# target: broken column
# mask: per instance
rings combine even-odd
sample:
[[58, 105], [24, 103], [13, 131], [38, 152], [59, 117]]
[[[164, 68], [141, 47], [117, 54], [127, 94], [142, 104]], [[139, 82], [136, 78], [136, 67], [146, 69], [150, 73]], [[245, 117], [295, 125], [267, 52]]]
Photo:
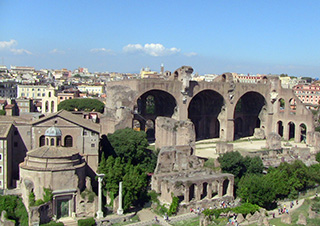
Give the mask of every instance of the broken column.
[[106, 175], [102, 174], [97, 174], [98, 178], [98, 206], [97, 217], [98, 219], [103, 218], [102, 205], [102, 185], [103, 177]]
[[123, 214], [122, 203], [122, 182], [119, 182], [119, 204], [118, 204], [119, 206], [117, 212], [118, 215], [122, 215]]

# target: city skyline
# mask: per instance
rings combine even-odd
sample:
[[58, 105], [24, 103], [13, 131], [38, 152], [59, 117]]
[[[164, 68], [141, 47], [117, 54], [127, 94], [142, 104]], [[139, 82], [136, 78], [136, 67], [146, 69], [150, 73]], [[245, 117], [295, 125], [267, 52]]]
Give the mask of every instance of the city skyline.
[[210, 73], [220, 74], [226, 72], [272, 74], [286, 73], [293, 76], [305, 76], [318, 77], [320, 57], [317, 53], [320, 49], [317, 39], [320, 35], [318, 10], [320, 5], [319, 1], [266, 1], [248, 1], [244, 2], [234, 1], [204, 1], [200, 3], [195, 1], [98, 1], [91, 2], [83, 1], [5, 1], [0, 1], [1, 22], [0, 51], [1, 63], [6, 65], [33, 66], [37, 68], [74, 69], [80, 66], [89, 68], [91, 72], [97, 71], [138, 72], [140, 68], [149, 66], [153, 70], [159, 70], [162, 62], [167, 70], [173, 71], [182, 65], [191, 65], [199, 74]]

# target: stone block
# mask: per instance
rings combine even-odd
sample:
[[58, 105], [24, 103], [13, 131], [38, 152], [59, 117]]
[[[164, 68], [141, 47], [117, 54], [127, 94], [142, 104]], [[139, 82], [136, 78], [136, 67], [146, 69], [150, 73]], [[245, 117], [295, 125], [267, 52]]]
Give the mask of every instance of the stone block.
[[287, 214], [283, 214], [281, 218], [281, 222], [287, 224], [291, 224], [292, 222], [292, 220], [291, 215]]
[[255, 128], [254, 130], [254, 134], [253, 135], [255, 139], [261, 139], [261, 140], [265, 139], [265, 133], [264, 129], [259, 128]]
[[218, 142], [216, 145], [216, 150], [217, 154], [222, 154], [233, 151], [233, 144], [229, 144], [225, 142]]
[[297, 224], [306, 225], [307, 225], [306, 217], [301, 213], [300, 213], [297, 223]]
[[236, 219], [238, 223], [242, 223], [245, 219], [242, 214], [238, 214], [237, 218]]
[[276, 150], [281, 149], [281, 136], [279, 134], [272, 132], [273, 133], [269, 133], [269, 135], [267, 137], [266, 143], [266, 147], [269, 149]]

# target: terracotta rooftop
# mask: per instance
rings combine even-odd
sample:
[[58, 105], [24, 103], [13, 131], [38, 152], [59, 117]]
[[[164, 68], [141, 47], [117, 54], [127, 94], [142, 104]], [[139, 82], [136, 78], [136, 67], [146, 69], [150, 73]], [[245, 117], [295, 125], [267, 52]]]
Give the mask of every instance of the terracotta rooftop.
[[35, 125], [54, 117], [60, 117], [68, 121], [76, 124], [90, 130], [95, 132], [100, 133], [100, 125], [93, 122], [89, 120], [82, 118], [82, 116], [76, 115], [64, 110], [60, 110], [60, 111], [51, 114], [38, 120], [31, 124]]
[[58, 146], [43, 146], [38, 148], [37, 148], [28, 152], [27, 155], [32, 157], [45, 158], [63, 158], [70, 157], [79, 153], [79, 151], [73, 148], [64, 147]]
[[8, 132], [9, 132], [12, 125], [13, 124], [0, 124], [0, 138], [6, 138], [8, 136]]

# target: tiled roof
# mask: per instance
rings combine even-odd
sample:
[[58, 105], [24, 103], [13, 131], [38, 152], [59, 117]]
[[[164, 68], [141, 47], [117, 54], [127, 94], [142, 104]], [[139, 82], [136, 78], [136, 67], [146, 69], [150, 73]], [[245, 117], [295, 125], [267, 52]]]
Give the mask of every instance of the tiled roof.
[[79, 153], [79, 151], [73, 148], [64, 147], [58, 146], [44, 146], [37, 148], [27, 153], [28, 156], [42, 158], [61, 158], [70, 157]]
[[8, 133], [12, 125], [13, 124], [0, 124], [0, 138], [4, 138], [8, 136]]
[[100, 125], [93, 122], [89, 120], [85, 119], [80, 116], [73, 114], [65, 110], [61, 110], [59, 111], [51, 114], [38, 120], [31, 124], [35, 125], [52, 118], [55, 117], [60, 117], [68, 121], [90, 130], [95, 132], [100, 133]]

